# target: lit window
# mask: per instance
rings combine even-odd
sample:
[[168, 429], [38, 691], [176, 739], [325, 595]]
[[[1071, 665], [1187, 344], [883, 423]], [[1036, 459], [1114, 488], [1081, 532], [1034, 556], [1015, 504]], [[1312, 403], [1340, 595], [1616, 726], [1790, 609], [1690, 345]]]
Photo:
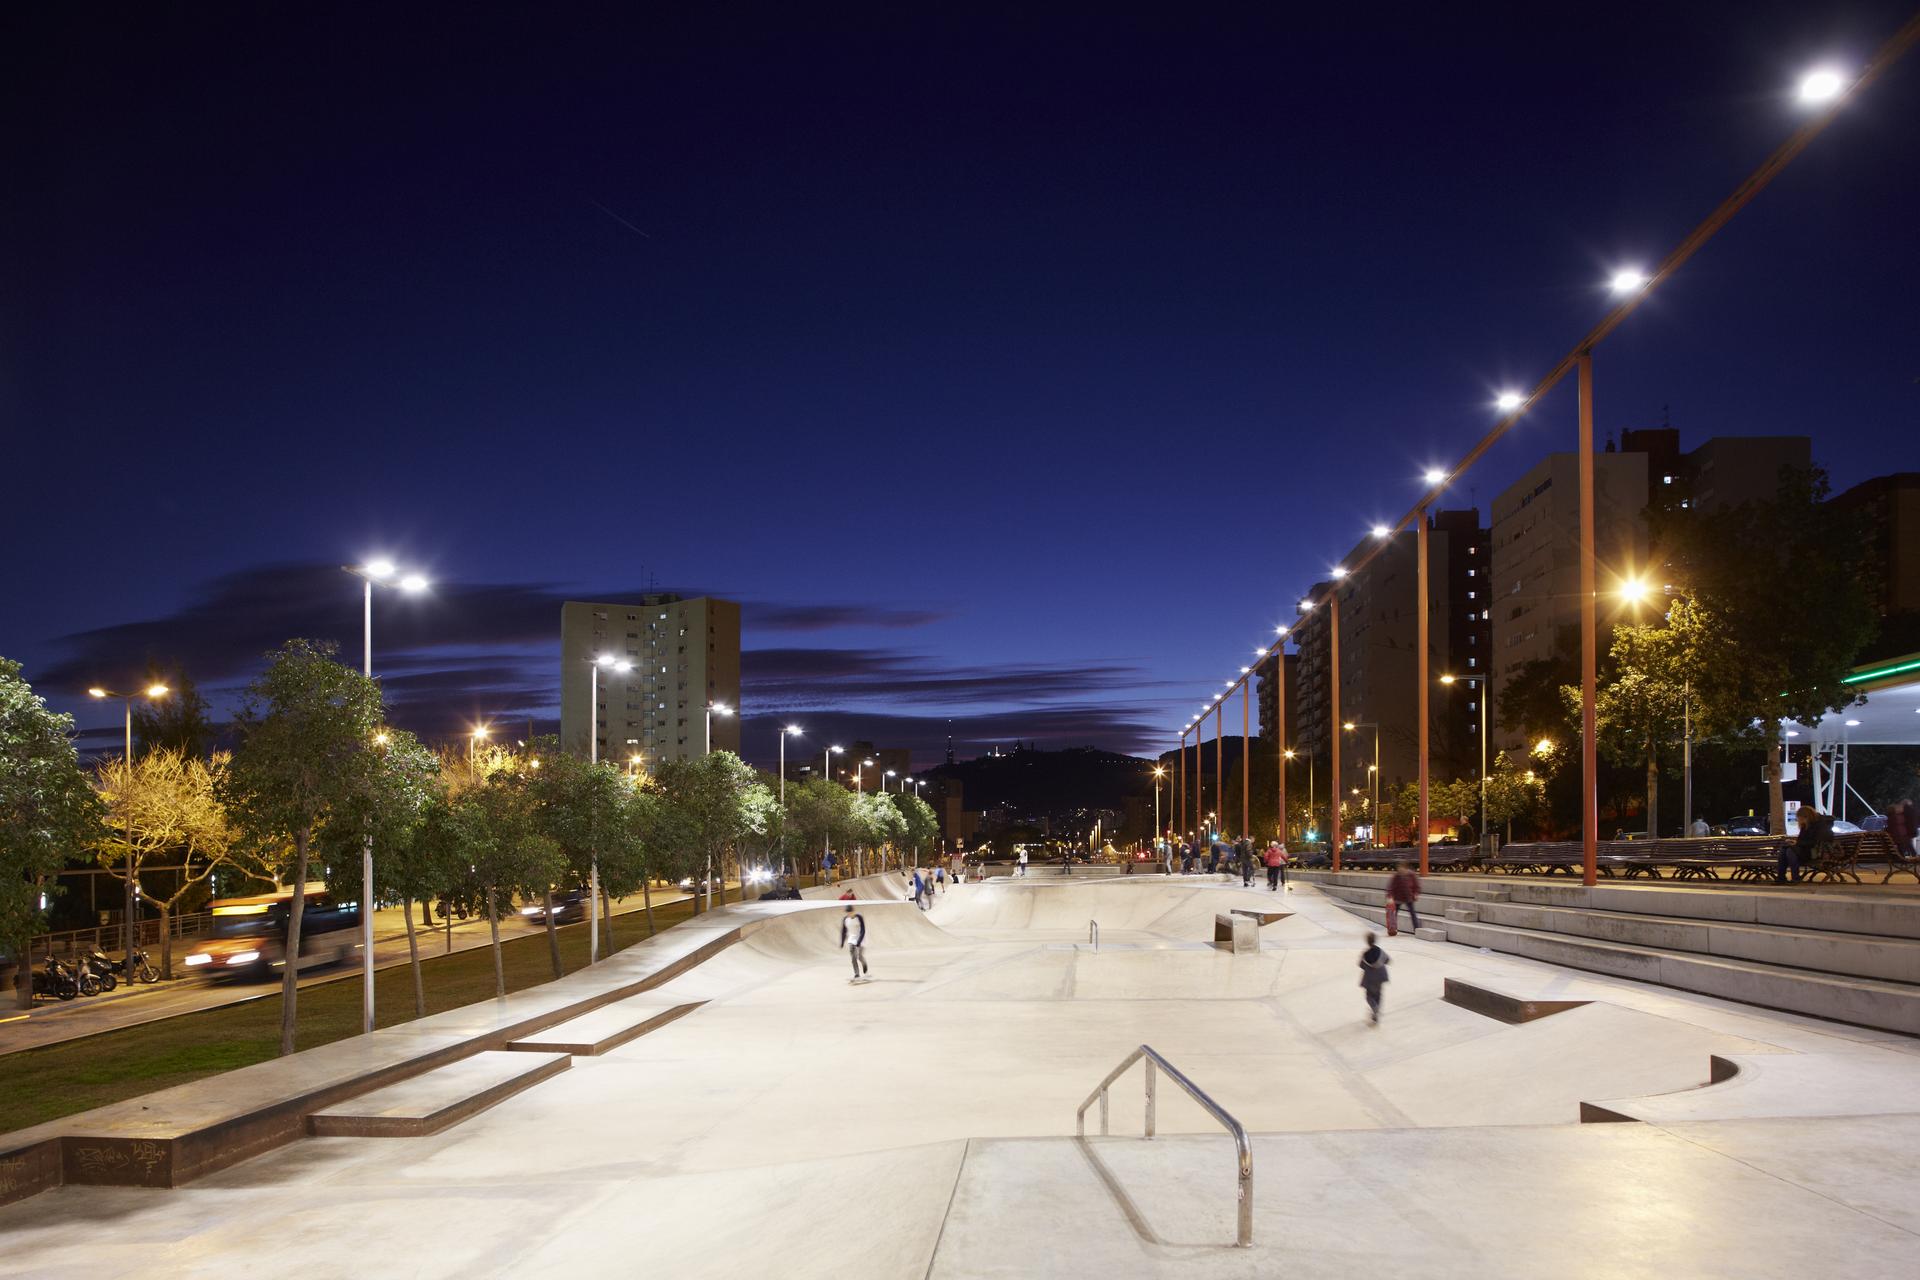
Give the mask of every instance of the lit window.
[[1670, 485], [1673, 483], [1673, 478], [1670, 474], [1663, 476], [1663, 484]]

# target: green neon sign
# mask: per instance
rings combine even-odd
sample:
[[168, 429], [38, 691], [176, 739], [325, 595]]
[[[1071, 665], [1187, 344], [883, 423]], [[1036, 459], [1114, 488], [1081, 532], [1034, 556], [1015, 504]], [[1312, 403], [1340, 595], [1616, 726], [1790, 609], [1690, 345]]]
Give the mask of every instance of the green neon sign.
[[1920, 657], [1887, 666], [1858, 672], [1843, 678], [1842, 683], [1849, 685], [1862, 683], [1908, 672], [1920, 671]]

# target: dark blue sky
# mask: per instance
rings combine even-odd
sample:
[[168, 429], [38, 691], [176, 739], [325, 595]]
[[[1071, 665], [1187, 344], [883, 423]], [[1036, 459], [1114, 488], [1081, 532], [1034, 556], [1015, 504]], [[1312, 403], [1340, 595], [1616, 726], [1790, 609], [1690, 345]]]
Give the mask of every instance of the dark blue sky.
[[[715, 7], [13, 7], [0, 20], [7, 135], [0, 385], [7, 467], [0, 651], [89, 726], [112, 719], [74, 694], [156, 656], [178, 658], [213, 690], [243, 681], [260, 651], [291, 634], [337, 635], [357, 662], [357, 586], [334, 566], [382, 550], [443, 584], [422, 602], [383, 601], [376, 650], [405, 724], [434, 733], [473, 717], [553, 714], [559, 599], [671, 588], [744, 600], [749, 755], [767, 754], [776, 718], [933, 751], [950, 717], [962, 752], [1009, 740], [1157, 747], [1373, 520], [1405, 511], [1423, 465], [1458, 457], [1488, 424], [1492, 389], [1537, 378], [1602, 311], [1612, 266], [1654, 262], [1801, 120], [1790, 87], [1815, 62], [1858, 67], [1908, 14], [1902, 3], [1832, 3], [1301, 11], [1183, 5], [1143, 19], [1099, 7], [1029, 6], [996, 16]], [[1597, 355], [1600, 429], [1674, 422], [1689, 445], [1716, 433], [1809, 432], [1837, 484], [1911, 467], [1920, 408], [1920, 60], [1883, 79]], [[1557, 394], [1462, 484], [1481, 506], [1541, 452], [1572, 445], [1572, 391]]]

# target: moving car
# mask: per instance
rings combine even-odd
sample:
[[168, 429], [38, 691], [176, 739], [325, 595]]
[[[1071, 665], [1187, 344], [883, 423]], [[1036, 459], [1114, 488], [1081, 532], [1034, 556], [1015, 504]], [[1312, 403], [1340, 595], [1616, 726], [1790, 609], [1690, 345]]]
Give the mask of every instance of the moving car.
[[[553, 895], [553, 924], [565, 925], [588, 920], [591, 894], [586, 889], [575, 889]], [[519, 915], [526, 921], [544, 926], [547, 921], [547, 906], [544, 900], [531, 903], [521, 908]]]
[[[222, 978], [262, 979], [277, 976], [288, 962], [287, 950], [293, 890], [287, 888], [273, 893], [240, 898], [217, 899], [210, 904], [213, 926], [210, 936], [194, 944], [182, 962], [190, 972]], [[350, 960], [359, 950], [360, 904], [336, 899], [321, 883], [312, 883], [304, 888], [300, 944], [295, 967], [301, 969]]]

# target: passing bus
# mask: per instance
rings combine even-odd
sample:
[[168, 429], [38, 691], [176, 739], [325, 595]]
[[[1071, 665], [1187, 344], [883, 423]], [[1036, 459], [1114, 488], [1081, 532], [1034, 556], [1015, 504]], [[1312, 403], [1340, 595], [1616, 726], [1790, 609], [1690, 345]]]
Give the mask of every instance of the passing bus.
[[[293, 889], [284, 889], [269, 894], [214, 900], [210, 905], [213, 929], [185, 955], [184, 964], [191, 972], [226, 978], [262, 979], [281, 975], [287, 962], [287, 945]], [[360, 911], [358, 903], [338, 901], [323, 884], [315, 883], [305, 886], [298, 970], [353, 959], [360, 949]]]

